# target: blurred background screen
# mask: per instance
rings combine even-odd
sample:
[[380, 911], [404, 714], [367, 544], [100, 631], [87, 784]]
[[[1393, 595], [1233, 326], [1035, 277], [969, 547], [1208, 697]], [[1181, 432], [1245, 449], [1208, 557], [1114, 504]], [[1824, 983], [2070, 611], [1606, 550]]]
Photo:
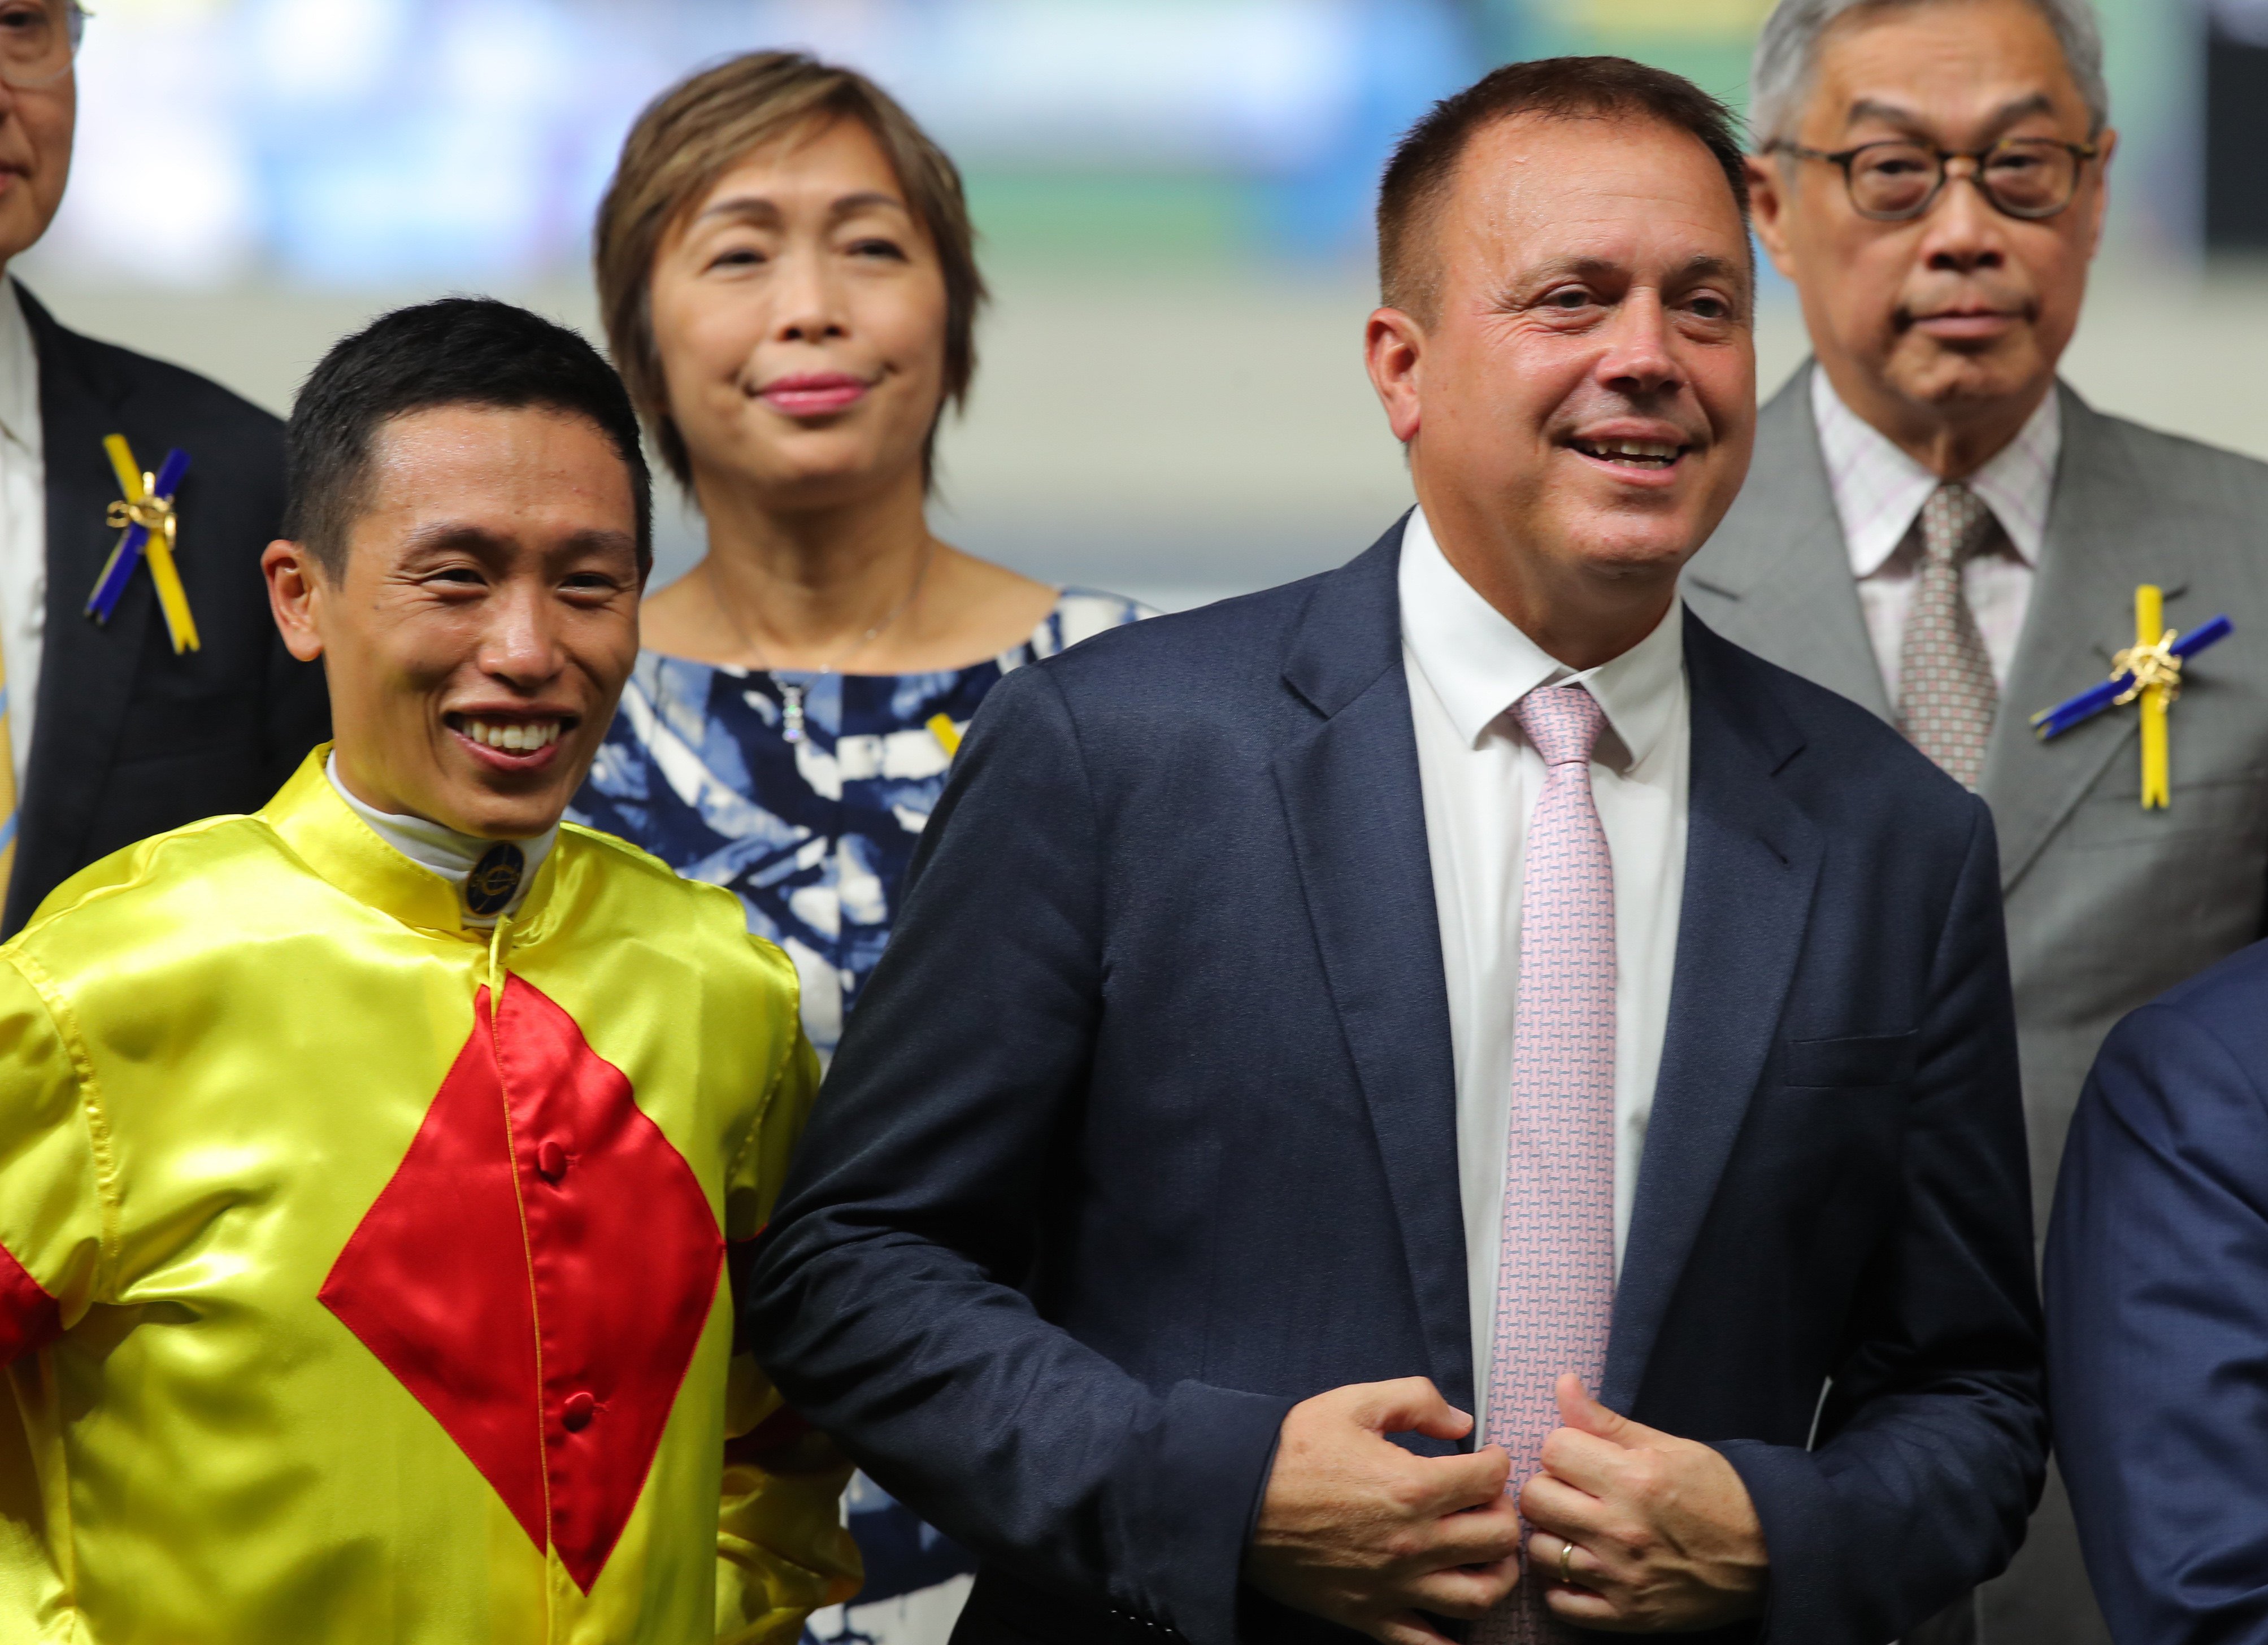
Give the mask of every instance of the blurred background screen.
[[[445, 291], [490, 291], [596, 331], [587, 268], [589, 222], [622, 134], [644, 101], [692, 68], [736, 49], [802, 45], [875, 74], [942, 140], [965, 169], [996, 303], [983, 323], [972, 409], [945, 437], [940, 526], [961, 545], [1035, 574], [1182, 605], [1334, 565], [1365, 547], [1408, 501], [1402, 464], [1361, 372], [1359, 340], [1373, 297], [1368, 216], [1377, 172], [1395, 135], [1430, 102], [1510, 57], [1609, 51], [1676, 68], [1739, 107], [1763, 0], [99, 0], [85, 37], [76, 171], [55, 229], [18, 270], [69, 324], [202, 370], [278, 411], [325, 346], [378, 310]], [[2108, 408], [2268, 457], [2268, 375], [2242, 369], [2268, 338], [2268, 0], [2102, 0], [2122, 144], [2113, 173], [2114, 227], [2068, 375]], [[1792, 295], [1772, 286], [1762, 314], [1762, 386], [1769, 393], [1803, 355]], [[665, 508], [664, 577], [690, 562], [697, 525]]]

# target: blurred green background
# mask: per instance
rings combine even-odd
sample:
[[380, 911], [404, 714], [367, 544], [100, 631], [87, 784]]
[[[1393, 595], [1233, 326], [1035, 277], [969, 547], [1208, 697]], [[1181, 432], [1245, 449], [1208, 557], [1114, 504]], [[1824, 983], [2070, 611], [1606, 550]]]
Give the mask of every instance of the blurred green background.
[[[100, 0], [80, 58], [81, 129], [71, 192], [53, 233], [16, 271], [70, 323], [207, 371], [280, 412], [310, 364], [337, 335], [387, 305], [451, 290], [493, 290], [593, 329], [586, 225], [622, 135], [644, 99], [690, 69], [733, 49], [799, 44], [868, 70], [899, 94], [963, 163], [997, 298], [980, 331], [981, 367], [970, 412], [945, 436], [940, 521], [955, 541], [1048, 578], [1120, 589], [1174, 606], [1317, 569], [1357, 553], [1407, 504], [1407, 481], [1359, 366], [1359, 333], [1373, 300], [1367, 218], [1376, 173], [1395, 135], [1427, 104], [1498, 61], [1562, 52], [1617, 52], [1675, 68], [1739, 107], [1764, 0]], [[2268, 457], [2268, 191], [2254, 202], [2268, 112], [2268, 0], [2102, 0], [2119, 147], [2111, 232], [2068, 375], [2102, 405]], [[1760, 319], [1761, 386], [1769, 393], [1804, 354], [1791, 294], [1772, 283]], [[697, 553], [698, 520], [667, 509], [661, 571], [674, 576]]]

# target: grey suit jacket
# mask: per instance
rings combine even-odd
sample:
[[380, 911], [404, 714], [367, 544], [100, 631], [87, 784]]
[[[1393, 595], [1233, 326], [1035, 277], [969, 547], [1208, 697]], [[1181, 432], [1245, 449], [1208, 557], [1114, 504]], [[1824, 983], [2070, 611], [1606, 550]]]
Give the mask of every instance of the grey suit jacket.
[[[2261, 936], [2268, 882], [2268, 465], [2099, 414], [2062, 386], [2063, 446], [2039, 569], [1981, 785], [1998, 826], [2030, 1141], [2035, 1218], [2043, 1231], [2069, 1120], [2099, 1044], [2122, 1015]], [[1695, 611], [1726, 637], [1894, 719], [1867, 630], [1810, 410], [1808, 364], [1763, 408], [1751, 475], [1734, 509], [1685, 573], [1684, 594]], [[2132, 642], [2133, 588], [2145, 581], [2164, 587], [2168, 624], [2184, 630], [2226, 612], [2236, 632], [2191, 663], [2171, 716], [2172, 799], [2168, 810], [2141, 810], [2135, 709], [2120, 708], [2045, 745], [2029, 731], [2028, 716], [2108, 676], [2113, 652]]]

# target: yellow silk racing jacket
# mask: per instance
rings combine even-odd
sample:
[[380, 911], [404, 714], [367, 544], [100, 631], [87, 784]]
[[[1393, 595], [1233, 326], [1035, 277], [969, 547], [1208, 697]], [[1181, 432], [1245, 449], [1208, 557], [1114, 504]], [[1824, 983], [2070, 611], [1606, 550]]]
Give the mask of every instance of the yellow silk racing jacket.
[[817, 1078], [789, 961], [746, 930], [737, 901], [604, 834], [565, 826], [516, 913], [486, 933], [461, 925], [457, 889], [372, 834], [331, 789], [320, 749], [262, 812], [208, 820], [134, 846], [75, 877], [0, 953], [0, 1348], [13, 1399], [0, 1399], [0, 1641], [99, 1645], [534, 1645], [794, 1640], [807, 1610], [849, 1596], [858, 1566], [836, 1505], [847, 1470], [807, 1437], [734, 1344], [726, 1252], [767, 1217]]

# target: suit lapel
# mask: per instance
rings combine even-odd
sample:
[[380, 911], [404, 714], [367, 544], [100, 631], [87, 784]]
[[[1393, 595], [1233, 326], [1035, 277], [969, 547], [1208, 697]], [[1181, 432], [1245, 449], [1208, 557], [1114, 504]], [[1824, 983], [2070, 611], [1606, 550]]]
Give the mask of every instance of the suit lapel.
[[2000, 846], [2002, 888], [2011, 890], [2110, 762], [2135, 743], [2135, 716], [2114, 710], [2044, 745], [2030, 731], [2029, 716], [2107, 677], [2114, 651], [2131, 643], [2134, 586], [2155, 580], [2172, 596], [2187, 590], [2191, 573], [2183, 545], [2169, 540], [2149, 510], [2147, 476], [2138, 474], [2103, 420], [2069, 389], [2061, 387], [2063, 435], [2054, 496], [2039, 566], [1986, 761], [1981, 789], [1993, 811]]
[[1759, 413], [1756, 462], [1735, 508], [1685, 571], [1685, 581], [1741, 605], [1734, 632], [1782, 665], [1858, 702], [1887, 721], [1895, 719], [1866, 625], [1810, 404], [1811, 364], [1808, 361]]
[[[1358, 561], [1320, 582], [1287, 655], [1285, 680], [1324, 718], [1277, 754], [1273, 768], [1318, 949], [1380, 1148], [1436, 1382], [1450, 1402], [1472, 1409], [1469, 1311], [1457, 1161], [1455, 1076], [1416, 748], [1398, 633], [1398, 527]], [[1774, 780], [1802, 743], [1742, 654], [1689, 614], [1684, 639], [1693, 706], [1688, 853], [1675, 984], [1653, 1113], [1616, 1305], [1603, 1397], [1628, 1410], [1771, 1050], [1802, 947], [1823, 848], [1815, 829]]]
[[1805, 937], [1823, 847], [1814, 824], [1780, 791], [1775, 775], [1802, 747], [1800, 731], [1782, 716], [1751, 661], [1688, 613], [1685, 635], [1692, 722], [1687, 858], [1675, 978], [1659, 1076], [1616, 1304], [1602, 1399], [1626, 1412], [1636, 1399], [1665, 1314], [1726, 1165], [1775, 1037]]
[[[164, 453], [148, 449], [149, 431], [136, 428], [124, 386], [19, 285], [18, 294], [37, 348], [45, 473], [48, 585], [41, 668], [37, 684], [11, 682], [11, 689], [36, 689], [37, 716], [20, 812], [18, 861], [76, 856], [92, 825], [103, 774], [110, 771], [128, 711], [153, 601], [145, 576], [137, 578], [107, 624], [96, 625], [82, 609], [117, 536], [106, 524], [106, 510], [118, 491], [100, 441], [110, 433], [126, 433], [139, 460], [154, 468]], [[11, 898], [6, 923], [12, 929], [32, 913]]]
[[1457, 1157], [1455, 1080], [1445, 983], [1414, 732], [1402, 657], [1396, 582], [1402, 528], [1398, 525], [1357, 561], [1320, 580], [1287, 653], [1284, 679], [1323, 719], [1278, 753], [1273, 767], [1322, 966], [1370, 1115], [1403, 1237], [1417, 1310], [1438, 1387], [1459, 1408], [1473, 1409], [1469, 1313]]

